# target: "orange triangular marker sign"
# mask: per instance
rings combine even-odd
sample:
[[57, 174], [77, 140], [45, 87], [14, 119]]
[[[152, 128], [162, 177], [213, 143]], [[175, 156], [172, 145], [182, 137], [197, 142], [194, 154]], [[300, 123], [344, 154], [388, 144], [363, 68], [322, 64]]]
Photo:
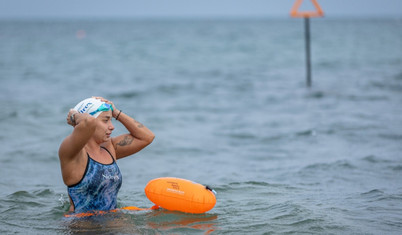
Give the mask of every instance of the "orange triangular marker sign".
[[316, 10], [317, 11], [307, 11], [299, 12], [299, 9], [303, 1], [304, 0], [296, 0], [291, 10], [290, 15], [293, 17], [302, 17], [306, 18], [313, 17], [320, 17], [324, 16], [324, 13], [317, 1], [318, 0], [311, 0]]

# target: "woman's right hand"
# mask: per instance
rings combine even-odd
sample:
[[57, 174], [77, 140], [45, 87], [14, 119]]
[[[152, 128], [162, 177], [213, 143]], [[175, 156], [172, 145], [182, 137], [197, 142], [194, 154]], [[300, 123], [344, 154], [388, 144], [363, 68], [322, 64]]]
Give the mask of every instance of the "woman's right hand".
[[68, 124], [74, 127], [77, 125], [76, 118], [76, 114], [79, 112], [73, 109], [70, 109], [70, 110], [67, 116], [67, 124]]

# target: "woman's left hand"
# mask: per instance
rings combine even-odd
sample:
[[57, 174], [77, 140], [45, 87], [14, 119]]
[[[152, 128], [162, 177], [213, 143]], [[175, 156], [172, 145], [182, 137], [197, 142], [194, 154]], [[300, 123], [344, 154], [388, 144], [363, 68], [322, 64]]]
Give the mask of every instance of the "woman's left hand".
[[112, 105], [113, 111], [112, 110], [112, 115], [115, 119], [118, 114], [119, 113], [115, 106], [113, 102], [102, 97], [93, 96], [92, 98], [98, 99], [101, 100], [101, 101], [106, 103]]

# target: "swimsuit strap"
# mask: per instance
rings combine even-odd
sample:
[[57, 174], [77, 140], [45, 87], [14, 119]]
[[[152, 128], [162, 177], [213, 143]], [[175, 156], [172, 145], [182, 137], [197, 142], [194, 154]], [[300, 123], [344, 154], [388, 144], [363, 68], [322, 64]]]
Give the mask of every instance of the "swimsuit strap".
[[109, 154], [113, 161], [112, 163], [116, 162], [115, 161], [114, 157], [113, 156], [108, 149], [102, 146], [101, 148], [105, 149]]

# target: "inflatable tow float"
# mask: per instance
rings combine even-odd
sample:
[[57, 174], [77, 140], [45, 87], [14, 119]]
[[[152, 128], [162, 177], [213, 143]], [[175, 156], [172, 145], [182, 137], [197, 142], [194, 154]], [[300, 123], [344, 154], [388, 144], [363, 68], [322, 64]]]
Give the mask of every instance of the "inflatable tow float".
[[144, 190], [148, 199], [156, 205], [149, 208], [140, 208], [132, 206], [125, 207], [109, 211], [101, 211], [80, 213], [66, 214], [63, 216], [68, 217], [72, 217], [79, 218], [106, 214], [111, 212], [126, 211], [132, 211], [155, 210], [162, 208], [168, 210], [197, 214], [204, 213], [212, 209], [216, 203], [215, 191], [209, 187], [189, 180], [171, 177], [165, 177], [161, 178], [157, 178], [149, 181]]
[[215, 191], [208, 187], [188, 180], [170, 177], [166, 177], [162, 178], [158, 178], [150, 181], [145, 188], [145, 193], [148, 199], [158, 206], [168, 210], [190, 213], [204, 213], [212, 209], [216, 203]]

